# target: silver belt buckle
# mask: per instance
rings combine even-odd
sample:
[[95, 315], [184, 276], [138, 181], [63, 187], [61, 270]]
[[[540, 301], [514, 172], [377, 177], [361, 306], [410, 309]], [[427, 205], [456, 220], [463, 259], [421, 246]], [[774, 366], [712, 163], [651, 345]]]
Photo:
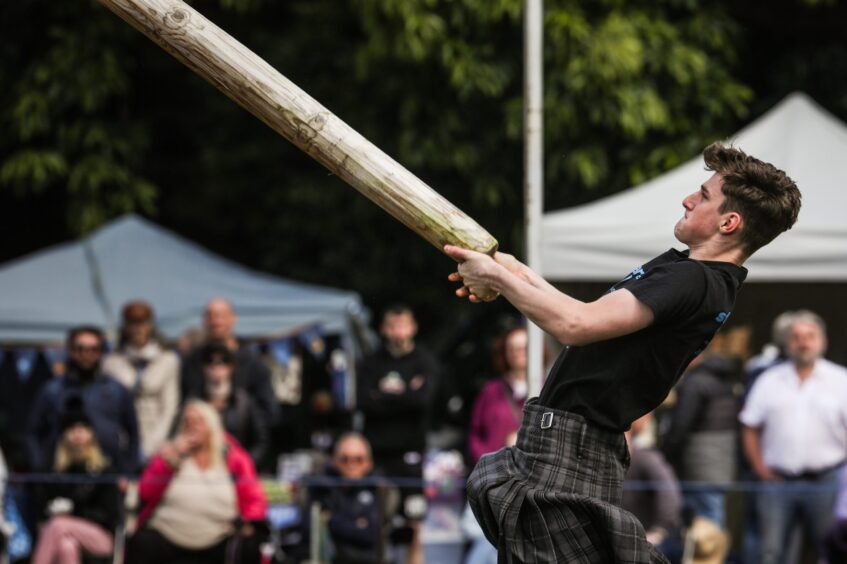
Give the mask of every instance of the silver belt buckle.
[[547, 429], [552, 427], [554, 412], [544, 412], [542, 415], [540, 429]]

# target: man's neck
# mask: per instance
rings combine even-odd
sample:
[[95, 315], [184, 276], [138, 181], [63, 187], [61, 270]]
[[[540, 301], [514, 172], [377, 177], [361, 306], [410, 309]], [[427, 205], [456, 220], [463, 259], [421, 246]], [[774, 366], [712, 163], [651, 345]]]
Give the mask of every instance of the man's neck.
[[696, 260], [705, 261], [725, 262], [734, 264], [741, 267], [747, 258], [738, 247], [727, 248], [710, 241], [707, 241], [701, 244], [689, 246], [689, 258]]
[[806, 363], [802, 363], [794, 362], [795, 371], [802, 382], [806, 380], [813, 372], [816, 364], [816, 360]]
[[397, 345], [386, 342], [385, 347], [388, 352], [391, 356], [395, 358], [399, 358], [407, 355], [415, 349], [415, 345], [414, 340], [408, 343], [404, 343]]
[[72, 379], [84, 385], [87, 385], [95, 381], [99, 375], [99, 367], [89, 370], [84, 370], [78, 367], [74, 366], [69, 368], [68, 372], [68, 376]]

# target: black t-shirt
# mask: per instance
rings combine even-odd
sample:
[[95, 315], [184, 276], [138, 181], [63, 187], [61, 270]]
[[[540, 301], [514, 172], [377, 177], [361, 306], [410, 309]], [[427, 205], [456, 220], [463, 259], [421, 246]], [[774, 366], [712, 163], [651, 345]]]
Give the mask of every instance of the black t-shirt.
[[746, 269], [731, 263], [688, 259], [688, 253], [672, 249], [635, 270], [608, 291], [626, 289], [653, 311], [654, 321], [650, 326], [631, 334], [579, 347], [566, 347], [556, 361], [541, 392], [539, 401], [541, 405], [573, 412], [606, 429], [622, 432], [628, 429], [632, 421], [660, 405], [691, 360], [703, 350], [731, 313], [737, 292], [746, 276]]
[[409, 353], [400, 357], [393, 357], [384, 347], [364, 359], [357, 371], [359, 386], [357, 394], [358, 406], [365, 416], [364, 433], [371, 443], [375, 455], [421, 451], [425, 449], [426, 427], [432, 392], [437, 384], [439, 365], [436, 358], [426, 349], [418, 345]]

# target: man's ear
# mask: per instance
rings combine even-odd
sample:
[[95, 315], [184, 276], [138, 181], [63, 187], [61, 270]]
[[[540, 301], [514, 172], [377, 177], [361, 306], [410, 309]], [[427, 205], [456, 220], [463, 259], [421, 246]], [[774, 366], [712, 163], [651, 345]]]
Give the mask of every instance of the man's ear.
[[721, 233], [725, 235], [731, 235], [740, 232], [740, 231], [744, 224], [742, 216], [737, 212], [729, 212], [722, 215], [719, 228]]

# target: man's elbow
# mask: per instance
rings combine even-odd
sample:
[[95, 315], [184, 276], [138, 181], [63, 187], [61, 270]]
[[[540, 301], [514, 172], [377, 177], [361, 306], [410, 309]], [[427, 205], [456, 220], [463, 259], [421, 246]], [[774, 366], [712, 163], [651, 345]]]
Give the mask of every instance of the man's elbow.
[[577, 315], [561, 320], [552, 328], [552, 335], [558, 342], [564, 346], [583, 346], [596, 341], [592, 336], [592, 330], [590, 325], [584, 317]]

